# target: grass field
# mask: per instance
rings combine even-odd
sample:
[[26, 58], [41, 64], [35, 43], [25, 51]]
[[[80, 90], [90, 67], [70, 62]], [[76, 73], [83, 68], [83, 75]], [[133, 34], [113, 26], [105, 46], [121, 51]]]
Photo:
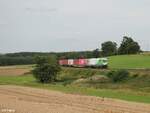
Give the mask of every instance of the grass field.
[[[93, 76], [98, 75], [106, 75], [106, 74], [109, 70], [92, 69], [88, 68], [89, 69], [83, 68], [84, 69], [78, 68], [63, 68], [62, 66], [62, 70], [59, 74], [58, 77], [58, 81], [52, 84], [41, 84], [37, 82], [36, 81], [33, 77], [33, 76], [28, 73], [33, 67], [33, 65], [12, 66], [8, 66], [0, 67], [0, 85], [8, 84], [11, 85], [18, 85], [34, 87], [40, 88], [44, 88], [52, 90], [57, 90], [68, 93], [83, 94], [88, 95], [105, 97], [123, 99], [123, 100], [134, 101], [139, 102], [150, 103], [150, 56], [148, 55], [124, 55], [120, 56], [115, 56], [109, 57], [109, 69], [134, 69], [129, 71], [134, 75], [137, 74], [137, 77], [128, 80], [124, 82], [121, 82], [116, 84], [109, 82], [91, 81], [78, 83], [74, 84], [74, 81], [81, 79], [88, 79]], [[22, 73], [23, 72], [27, 73], [26, 74]], [[21, 68], [21, 72], [20, 71]]]
[[150, 69], [150, 55], [121, 55], [119, 56], [113, 56], [109, 57], [109, 68], [112, 69], [116, 68], [119, 69], [121, 68], [122, 70], [122, 68], [127, 69], [143, 69], [147, 68]]
[[78, 87], [70, 85], [69, 86], [65, 86], [58, 84], [41, 84], [36, 82], [34, 78], [30, 75], [28, 76], [19, 76], [15, 77], [3, 76], [0, 77], [0, 85], [15, 85], [28, 86], [32, 87], [48, 89], [52, 90], [56, 90], [61, 91], [67, 93], [80, 94], [94, 96], [106, 97], [111, 98], [115, 98], [130, 101], [141, 102], [146, 103], [150, 103], [150, 94], [148, 93], [139, 92], [135, 92], [128, 90], [119, 90], [103, 89], [98, 89], [82, 87]]

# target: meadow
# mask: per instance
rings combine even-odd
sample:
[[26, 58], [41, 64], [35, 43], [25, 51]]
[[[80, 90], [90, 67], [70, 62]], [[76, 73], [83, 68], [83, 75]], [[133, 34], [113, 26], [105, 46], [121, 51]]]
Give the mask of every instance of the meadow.
[[[38, 83], [30, 72], [33, 69], [34, 65], [26, 65], [14, 66], [0, 67], [0, 85], [18, 85], [25, 86], [55, 90], [61, 91], [66, 93], [70, 93], [84, 95], [97, 96], [111, 98], [115, 98], [129, 101], [133, 101], [146, 103], [150, 103], [150, 69], [150, 56], [148, 55], [130, 55], [128, 56], [125, 55], [121, 56], [115, 56], [109, 57], [109, 69], [98, 69], [84, 68], [80, 68], [62, 67], [62, 71], [58, 74], [57, 81], [50, 84], [44, 84]], [[117, 83], [113, 83], [109, 81], [108, 82], [106, 77], [104, 76], [111, 70], [115, 70], [118, 69], [127, 69], [130, 73], [130, 79]], [[21, 69], [23, 73], [21, 73], [17, 69]], [[12, 74], [12, 70], [16, 72]], [[19, 73], [18, 75], [17, 72], [19, 72]]]
[[112, 69], [150, 69], [150, 55], [148, 54], [142, 54], [140, 55], [121, 55], [108, 57], [109, 61], [109, 68]]
[[64, 86], [64, 85], [59, 84], [55, 83], [51, 84], [43, 84], [36, 82], [36, 80], [30, 75], [26, 75], [28, 76], [20, 76], [12, 77], [6, 76], [8, 77], [1, 76], [0, 79], [0, 85], [14, 85], [25, 86], [39, 88], [53, 90], [60, 91], [66, 93], [76, 94], [83, 95], [95, 96], [102, 97], [112, 98], [125, 100], [130, 101], [146, 103], [150, 103], [150, 93], [143, 92], [137, 91], [135, 92], [131, 90], [123, 89], [115, 89], [117, 90], [111, 89], [100, 89], [84, 87], [79, 87], [71, 85]]

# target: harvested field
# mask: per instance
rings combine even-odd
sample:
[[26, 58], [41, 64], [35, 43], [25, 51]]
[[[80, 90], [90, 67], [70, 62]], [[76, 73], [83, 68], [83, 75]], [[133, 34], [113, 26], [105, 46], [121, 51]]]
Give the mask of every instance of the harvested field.
[[15, 86], [4, 85], [0, 85], [0, 113], [10, 113], [10, 111], [14, 113], [150, 113], [150, 105], [148, 104], [137, 103], [129, 102], [118, 100], [103, 98], [87, 96], [76, 95], [70, 94], [65, 94], [60, 92], [52, 91], [45, 90], [32, 88]]
[[0, 68], [0, 76], [15, 76], [24, 75], [25, 73], [29, 73], [30, 72], [32, 68], [25, 66], [24, 67], [22, 66], [18, 67], [20, 66], [5, 66], [7, 67], [3, 66], [1, 67]]

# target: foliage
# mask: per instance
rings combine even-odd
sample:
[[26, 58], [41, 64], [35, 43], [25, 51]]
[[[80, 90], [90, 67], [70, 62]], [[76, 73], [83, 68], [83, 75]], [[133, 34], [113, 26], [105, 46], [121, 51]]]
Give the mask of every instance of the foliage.
[[32, 57], [20, 57], [22, 56], [18, 57], [20, 56], [16, 57], [2, 56], [0, 56], [0, 66], [14, 65], [21, 65], [30, 64], [34, 64], [34, 61]]
[[140, 47], [138, 43], [134, 41], [131, 37], [124, 36], [123, 39], [123, 40], [118, 50], [118, 53], [121, 54], [135, 54], [139, 52], [140, 52]]
[[23, 64], [21, 65], [28, 64], [35, 64], [35, 62], [34, 58], [38, 56], [46, 57], [51, 56], [56, 56], [57, 58], [57, 60], [63, 58], [69, 59], [70, 58], [75, 58], [73, 59], [80, 58], [90, 58], [95, 57], [93, 51], [81, 51], [75, 52], [75, 51], [73, 52], [58, 52], [60, 53], [52, 52], [50, 53], [46, 52], [48, 53], [36, 52], [24, 52], [14, 53], [0, 54], [0, 66], [14, 65], [18, 65]]
[[[115, 83], [110, 81], [106, 82], [94, 82], [92, 79], [91, 82], [79, 84], [73, 84], [71, 83], [75, 81], [73, 80], [83, 79], [87, 79], [91, 77], [95, 77], [92, 75], [99, 76], [104, 75], [106, 74], [108, 70], [90, 69], [84, 68], [86, 69], [76, 68], [68, 68], [64, 67], [66, 68], [62, 68], [62, 71], [56, 76], [58, 77], [59, 75], [59, 82], [57, 77], [57, 81], [53, 82], [53, 84], [43, 84], [36, 82], [36, 80], [32, 75], [18, 76], [0, 76], [0, 84], [4, 84], [6, 85], [8, 84], [13, 85], [17, 85], [30, 86], [40, 88], [46, 88], [52, 90], [56, 90], [65, 92], [70, 93], [81, 94], [85, 94], [89, 95], [106, 97], [122, 99], [126, 100], [142, 102], [146, 102], [150, 103], [150, 79], [149, 72], [148, 70], [144, 73], [146, 74], [141, 73], [141, 70], [134, 70], [135, 71], [137, 71], [133, 73], [138, 73], [138, 76], [135, 77], [133, 76], [131, 71], [130, 79], [124, 82], [125, 81]], [[14, 66], [14, 68], [27, 68], [27, 67], [18, 66]], [[65, 86], [63, 85], [67, 84], [67, 86]], [[32, 68], [30, 67], [32, 66], [28, 67], [28, 68]], [[132, 71], [133, 71], [133, 70], [129, 70]]]
[[95, 58], [99, 58], [100, 57], [100, 53], [99, 49], [95, 49], [94, 51], [93, 49], [93, 57]]
[[105, 42], [101, 44], [102, 48], [102, 54], [105, 56], [109, 56], [118, 54], [117, 53], [117, 44], [114, 42], [108, 41], [106, 42]]
[[116, 71], [110, 71], [107, 75], [114, 83], [119, 82], [125, 80], [129, 77], [129, 72], [126, 70], [118, 70]]
[[94, 56], [93, 51], [76, 51], [72, 52], [66, 52], [56, 53], [56, 54], [59, 59], [63, 58], [64, 60], [64, 58], [67, 59], [72, 59], [85, 58], [93, 58]]
[[53, 56], [53, 55], [57, 57], [59, 59], [70, 59], [87, 58], [94, 58], [107, 56], [116, 55], [117, 53], [122, 54], [134, 54], [140, 52], [140, 48], [139, 44], [132, 39], [133, 38], [128, 37], [124, 36], [126, 37], [123, 37], [123, 40], [117, 52], [117, 44], [115, 42], [109, 41], [102, 43], [102, 51], [101, 51], [98, 49], [96, 49], [92, 51], [81, 51], [63, 52], [44, 52], [24, 52], [14, 53], [0, 54], [0, 66], [13, 65], [18, 65], [23, 64], [21, 65], [28, 64], [35, 64], [34, 57], [39, 56], [45, 56], [43, 57]]
[[46, 83], [51, 82], [56, 80], [56, 76], [57, 74], [60, 70], [59, 64], [58, 66], [57, 63], [54, 57], [37, 57], [36, 60], [36, 64], [37, 62], [35, 69], [33, 70], [33, 74], [35, 78], [39, 81], [43, 83]]

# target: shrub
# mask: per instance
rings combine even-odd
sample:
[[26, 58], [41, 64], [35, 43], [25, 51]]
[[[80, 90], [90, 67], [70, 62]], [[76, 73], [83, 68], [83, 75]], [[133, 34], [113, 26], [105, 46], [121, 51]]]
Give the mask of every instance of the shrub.
[[129, 77], [129, 72], [126, 70], [118, 70], [116, 71], [110, 71], [107, 75], [112, 81], [116, 83], [117, 82], [119, 82], [125, 80]]
[[[43, 83], [47, 83], [52, 82], [56, 80], [56, 76], [57, 74], [60, 70], [60, 68], [58, 64], [56, 64], [58, 63], [53, 61], [57, 61], [56, 60], [52, 60], [52, 56], [51, 58], [45, 57], [37, 57], [36, 60], [36, 64], [37, 62], [36, 66], [33, 71], [32, 70], [34, 76], [39, 82]], [[52, 62], [50, 62], [51, 60]]]
[[134, 78], [140, 77], [139, 76], [139, 74], [135, 74], [131, 77]]

